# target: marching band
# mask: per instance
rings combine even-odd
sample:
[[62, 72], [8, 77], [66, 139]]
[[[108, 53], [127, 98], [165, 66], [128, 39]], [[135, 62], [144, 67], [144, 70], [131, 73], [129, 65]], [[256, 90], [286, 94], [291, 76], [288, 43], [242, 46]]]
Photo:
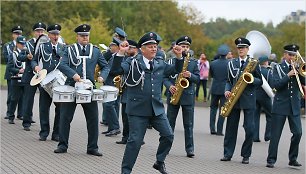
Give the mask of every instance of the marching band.
[[[159, 47], [159, 42], [163, 39], [155, 32], [149, 32], [144, 34], [139, 41], [128, 40], [125, 31], [116, 26], [113, 39], [107, 51], [102, 52], [97, 46], [90, 43], [90, 34], [91, 26], [87, 24], [81, 24], [75, 28], [76, 42], [70, 45], [60, 42], [61, 25], [57, 24], [47, 26], [41, 22], [37, 22], [33, 27], [34, 38], [27, 41], [26, 37], [22, 35], [23, 28], [19, 26], [12, 27], [12, 35], [13, 41], [6, 43], [3, 47], [3, 55], [7, 63], [5, 76], [8, 88], [6, 118], [9, 124], [14, 124], [15, 112], [18, 107], [17, 118], [23, 120], [22, 125], [25, 131], [29, 131], [32, 123], [34, 97], [37, 87], [39, 91], [39, 119], [40, 125], [39, 140], [45, 142], [50, 132], [50, 107], [53, 102], [55, 107], [54, 125], [52, 131], [51, 140], [59, 142], [53, 153], [67, 153], [70, 128], [74, 115], [76, 107], [79, 103], [83, 108], [87, 126], [88, 136], [87, 155], [102, 156], [98, 146], [99, 128], [99, 116], [98, 103], [103, 103], [103, 122], [108, 123], [108, 130], [102, 133], [109, 137], [121, 134], [119, 119], [119, 108], [121, 102], [121, 113], [123, 125], [122, 140], [115, 143], [126, 144], [121, 167], [121, 174], [127, 174], [131, 173], [141, 147], [149, 124], [160, 133], [160, 139], [153, 168], [164, 174], [168, 173], [165, 166], [165, 160], [172, 146], [174, 139], [174, 130], [179, 109], [182, 106], [182, 115], [185, 134], [185, 148], [188, 158], [195, 157], [194, 150], [193, 129], [194, 125], [195, 87], [200, 79], [198, 62], [191, 48], [191, 39], [188, 35], [178, 38], [172, 48], [172, 57], [168, 57]], [[259, 126], [261, 110], [265, 112], [267, 121], [264, 138], [269, 144], [266, 167], [273, 168], [277, 160], [278, 146], [285, 122], [288, 118], [289, 125], [292, 135], [290, 144], [288, 165], [298, 167], [302, 165], [298, 162], [299, 147], [302, 131], [300, 112], [302, 91], [300, 90], [305, 84], [305, 60], [299, 53], [299, 46], [295, 44], [285, 45], [282, 63], [270, 66], [268, 61], [271, 51], [268, 44], [263, 48], [258, 48], [259, 40], [268, 40], [261, 34], [254, 37], [238, 37], [235, 41], [238, 57], [230, 59], [226, 58], [231, 51], [228, 46], [223, 44], [218, 48], [216, 59], [211, 62], [210, 74], [213, 79], [211, 94], [210, 125], [211, 133], [224, 137], [224, 154], [220, 161], [231, 161], [235, 150], [241, 109], [244, 114], [244, 120], [245, 140], [241, 148], [242, 164], [249, 164], [252, 151], [253, 142], [260, 142]], [[167, 89], [167, 112], [165, 110], [162, 98], [162, 90], [163, 84]], [[219, 109], [217, 131], [215, 129], [215, 118]], [[223, 134], [223, 121], [227, 121], [225, 134]], [[101, 88], [96, 87], [96, 82], [101, 83]], [[179, 97], [175, 98], [179, 92]], [[46, 30], [48, 35], [44, 34]]]

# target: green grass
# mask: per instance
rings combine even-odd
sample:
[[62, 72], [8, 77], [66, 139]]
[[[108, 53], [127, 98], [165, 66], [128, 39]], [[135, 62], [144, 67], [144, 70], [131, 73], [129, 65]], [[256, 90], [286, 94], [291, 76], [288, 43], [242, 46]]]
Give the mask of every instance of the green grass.
[[0, 64], [0, 86], [7, 86], [7, 83], [5, 79], [4, 78], [5, 71], [6, 69], [6, 65]]

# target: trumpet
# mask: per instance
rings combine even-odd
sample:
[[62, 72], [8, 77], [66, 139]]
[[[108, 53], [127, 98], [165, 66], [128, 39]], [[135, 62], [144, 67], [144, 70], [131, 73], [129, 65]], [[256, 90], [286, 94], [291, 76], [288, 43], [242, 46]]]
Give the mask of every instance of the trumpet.
[[298, 68], [298, 72], [301, 76], [305, 77], [306, 75], [306, 71], [305, 69], [306, 63], [305, 61], [299, 52], [300, 51], [297, 51], [293, 61], [294, 64], [292, 65], [295, 65], [300, 68]]
[[[303, 77], [305, 77], [306, 75], [305, 68], [306, 64], [305, 61], [300, 54], [298, 50], [296, 54], [296, 55], [292, 61], [291, 59], [291, 62], [292, 68], [295, 74], [296, 79], [298, 84], [299, 89], [302, 96], [303, 97], [305, 96], [304, 91], [299, 78], [299, 74]], [[298, 69], [297, 71], [296, 67], [297, 65]]]

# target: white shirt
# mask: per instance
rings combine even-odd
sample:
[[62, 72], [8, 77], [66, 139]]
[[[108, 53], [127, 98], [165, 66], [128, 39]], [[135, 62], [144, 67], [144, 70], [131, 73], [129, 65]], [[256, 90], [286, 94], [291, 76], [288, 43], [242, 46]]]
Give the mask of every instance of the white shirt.
[[[148, 70], [149, 68], [150, 70], [150, 66], [149, 62], [150, 60], [145, 57], [143, 55], [143, 60]], [[153, 60], [154, 59], [151, 60], [152, 62]]]

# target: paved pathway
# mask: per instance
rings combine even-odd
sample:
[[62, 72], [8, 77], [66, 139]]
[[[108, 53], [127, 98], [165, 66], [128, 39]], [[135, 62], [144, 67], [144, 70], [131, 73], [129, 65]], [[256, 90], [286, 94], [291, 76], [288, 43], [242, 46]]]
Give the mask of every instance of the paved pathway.
[[[16, 120], [14, 125], [10, 125], [3, 118], [6, 111], [6, 90], [0, 90], [1, 104], [1, 174], [12, 173], [22, 174], [23, 173], [58, 174], [81, 173], [119, 174], [122, 158], [124, 151], [124, 145], [118, 145], [114, 142], [121, 139], [121, 135], [116, 137], [106, 137], [100, 133], [99, 138], [99, 147], [104, 157], [90, 156], [86, 154], [87, 134], [85, 120], [82, 108], [78, 106], [73, 122], [72, 120], [68, 153], [64, 154], [56, 154], [52, 152], [57, 146], [56, 142], [50, 140], [50, 136], [44, 143], [38, 140], [39, 125], [38, 110], [38, 94], [35, 96], [34, 119], [37, 123], [32, 126], [30, 132], [27, 132], [22, 129], [22, 121]], [[223, 155], [223, 137], [217, 136], [213, 136], [209, 134], [209, 108], [205, 107], [196, 107], [194, 135], [195, 139], [195, 158], [192, 159], [185, 157], [182, 119], [177, 119], [177, 124], [174, 143], [170, 153], [166, 160], [166, 167], [170, 174], [245, 174], [301, 174], [305, 173], [305, 134], [303, 135], [300, 146], [299, 162], [304, 165], [299, 169], [288, 167], [288, 155], [289, 143], [291, 135], [288, 126], [287, 122], [280, 143], [278, 160], [274, 169], [265, 168], [268, 145], [267, 142], [254, 143], [252, 156], [248, 165], [241, 164], [240, 150], [244, 137], [244, 133], [242, 123], [240, 123], [236, 150], [231, 162], [221, 162], [220, 159]], [[158, 143], [158, 133], [153, 129], [147, 131], [145, 138], [146, 144], [142, 147], [133, 171], [136, 174], [151, 174], [158, 173], [151, 167], [155, 161], [155, 155]], [[54, 106], [51, 107], [51, 119], [53, 123]], [[108, 128], [104, 126], [99, 126], [100, 132], [104, 131]], [[264, 126], [261, 126], [261, 138], [263, 139]], [[303, 118], [303, 128], [305, 131], [305, 118]], [[264, 125], [264, 116], [260, 121]]]

